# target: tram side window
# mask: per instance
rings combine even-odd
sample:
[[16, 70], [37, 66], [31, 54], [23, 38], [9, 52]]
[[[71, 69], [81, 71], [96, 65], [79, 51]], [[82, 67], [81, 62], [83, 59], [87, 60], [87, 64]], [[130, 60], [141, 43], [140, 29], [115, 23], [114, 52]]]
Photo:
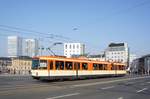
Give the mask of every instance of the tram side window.
[[50, 70], [53, 70], [53, 61], [50, 61]]
[[122, 65], [120, 65], [120, 69], [118, 70], [124, 70], [124, 66]]
[[74, 69], [76, 70], [80, 70], [80, 63], [76, 62], [74, 64]]
[[103, 64], [98, 64], [99, 70], [103, 70]]
[[125, 70], [125, 66], [123, 66], [123, 70]]
[[112, 68], [112, 70], [119, 70], [121, 68], [118, 68], [118, 65], [113, 65]]
[[112, 70], [115, 70], [115, 65], [113, 65], [112, 68]]
[[123, 70], [127, 69], [126, 68], [123, 64]]
[[66, 70], [72, 70], [73, 69], [73, 65], [72, 62], [66, 62], [65, 65]]
[[107, 65], [105, 64], [103, 64], [103, 69], [106, 70], [107, 70]]
[[47, 69], [47, 60], [40, 60], [40, 64], [39, 69]]
[[124, 70], [124, 66], [122, 66], [122, 70]]
[[95, 64], [94, 62], [93, 66], [93, 70], [98, 70], [98, 64]]
[[118, 68], [119, 66], [119, 70], [122, 70], [122, 66], [119, 65]]
[[87, 70], [88, 68], [88, 64], [86, 63], [82, 63], [82, 70]]
[[55, 67], [56, 65], [56, 70], [64, 70], [64, 62], [62, 61], [56, 61]]

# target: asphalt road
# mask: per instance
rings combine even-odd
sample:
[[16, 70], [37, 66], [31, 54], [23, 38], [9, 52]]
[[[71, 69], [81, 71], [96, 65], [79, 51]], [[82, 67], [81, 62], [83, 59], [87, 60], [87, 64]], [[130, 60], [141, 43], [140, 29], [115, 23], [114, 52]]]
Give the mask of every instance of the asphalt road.
[[150, 99], [150, 76], [131, 76], [111, 78], [89, 79], [85, 80], [65, 81], [52, 81], [46, 82], [34, 80], [29, 76], [0, 76], [0, 99], [71, 99], [120, 99]]

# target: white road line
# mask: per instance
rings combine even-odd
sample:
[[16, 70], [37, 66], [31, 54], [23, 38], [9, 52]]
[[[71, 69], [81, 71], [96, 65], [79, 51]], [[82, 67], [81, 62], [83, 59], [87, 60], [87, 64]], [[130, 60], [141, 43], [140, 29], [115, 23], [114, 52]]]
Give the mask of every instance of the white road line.
[[118, 99], [123, 99], [123, 97], [119, 97]]
[[106, 90], [104, 89], [110, 89], [116, 87], [114, 86], [110, 86], [106, 87], [100, 89]]
[[71, 93], [73, 94], [69, 94], [57, 96], [48, 98], [45, 99], [56, 99], [66, 97], [77, 95], [81, 94], [79, 93]]
[[139, 93], [145, 90], [147, 90], [147, 88], [143, 88], [143, 89], [137, 91], [137, 93]]
[[149, 83], [150, 83], [150, 82], [146, 82]]
[[117, 82], [126, 81], [133, 80], [146, 78], [150, 78], [150, 76], [145, 76], [147, 77], [143, 77], [129, 78], [121, 79], [108, 81], [101, 82], [89, 83], [84, 84], [72, 85], [74, 89], [76, 87], [80, 87], [93, 86], [94, 85], [105, 84]]
[[136, 82], [127, 82], [129, 83], [125, 83], [128, 84], [134, 84]]

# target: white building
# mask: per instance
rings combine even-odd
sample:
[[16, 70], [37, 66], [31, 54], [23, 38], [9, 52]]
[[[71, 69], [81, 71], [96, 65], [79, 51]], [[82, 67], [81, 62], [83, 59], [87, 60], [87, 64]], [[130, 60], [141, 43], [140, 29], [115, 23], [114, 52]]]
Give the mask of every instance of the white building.
[[8, 36], [8, 56], [11, 57], [15, 57], [23, 55], [22, 54], [22, 38], [17, 36]]
[[27, 56], [34, 57], [32, 56], [37, 56], [38, 54], [38, 40], [36, 39], [25, 39], [25, 50], [24, 48], [25, 52], [25, 55]]
[[81, 43], [64, 43], [64, 56], [69, 57], [79, 55], [84, 55], [85, 53], [85, 45]]
[[128, 58], [129, 54], [129, 49], [127, 43], [110, 43], [108, 47], [105, 52], [107, 62], [108, 61], [119, 62], [126, 63], [127, 64], [129, 60], [129, 56]]
[[133, 61], [138, 57], [134, 54], [130, 54], [129, 57], [129, 66], [127, 70], [130, 71], [131, 71], [131, 70], [132, 66], [131, 68]]

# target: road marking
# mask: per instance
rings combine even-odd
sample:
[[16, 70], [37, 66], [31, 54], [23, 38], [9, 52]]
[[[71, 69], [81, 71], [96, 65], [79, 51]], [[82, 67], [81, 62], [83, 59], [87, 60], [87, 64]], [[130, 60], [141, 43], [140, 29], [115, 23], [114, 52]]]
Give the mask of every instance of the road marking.
[[145, 90], [147, 90], [147, 88], [143, 88], [143, 89], [137, 91], [137, 93], [141, 92]]
[[119, 97], [118, 99], [123, 99], [123, 97]]
[[[25, 87], [17, 88], [19, 87], [13, 88], [11, 88], [7, 89], [9, 88], [5, 89], [7, 88], [2, 88], [2, 90], [0, 90], [0, 96], [2, 95], [15, 94], [13, 93], [23, 92], [29, 90], [34, 90], [38, 88], [42, 88], [41, 87], [43, 88], [44, 87], [44, 91], [46, 87], [46, 89], [49, 89], [49, 87], [45, 86], [40, 86], [34, 87], [35, 86], [32, 87], [28, 88], [30, 87]], [[56, 89], [60, 88], [59, 89], [62, 87], [56, 86], [52, 86], [52, 89], [54, 87]], [[37, 89], [36, 91], [38, 91]], [[54, 90], [55, 89], [53, 89], [53, 90]]]
[[136, 82], [127, 82], [129, 83], [125, 83], [128, 84], [134, 84]]
[[2, 86], [1, 89], [6, 90], [12, 90], [15, 89], [13, 90], [18, 89], [27, 89], [31, 87], [35, 88], [44, 87], [49, 87], [51, 85], [44, 85], [36, 84], [32, 84], [30, 85], [17, 85], [13, 87], [11, 86]]
[[149, 83], [150, 83], [150, 82], [146, 82]]
[[73, 94], [69, 94], [58, 96], [47, 98], [45, 99], [56, 99], [66, 97], [77, 95], [81, 94], [79, 93], [71, 93]]
[[116, 87], [114, 86], [110, 86], [106, 87], [100, 89], [106, 90], [104, 89], [110, 89]]
[[72, 84], [73, 88], [78, 87], [83, 87], [97, 85], [102, 84], [106, 84], [111, 83], [124, 81], [133, 80], [145, 78], [150, 78], [150, 76], [145, 76], [147, 77], [141, 77], [129, 78], [121, 79], [108, 81], [102, 82], [89, 83], [83, 84], [73, 85]]

